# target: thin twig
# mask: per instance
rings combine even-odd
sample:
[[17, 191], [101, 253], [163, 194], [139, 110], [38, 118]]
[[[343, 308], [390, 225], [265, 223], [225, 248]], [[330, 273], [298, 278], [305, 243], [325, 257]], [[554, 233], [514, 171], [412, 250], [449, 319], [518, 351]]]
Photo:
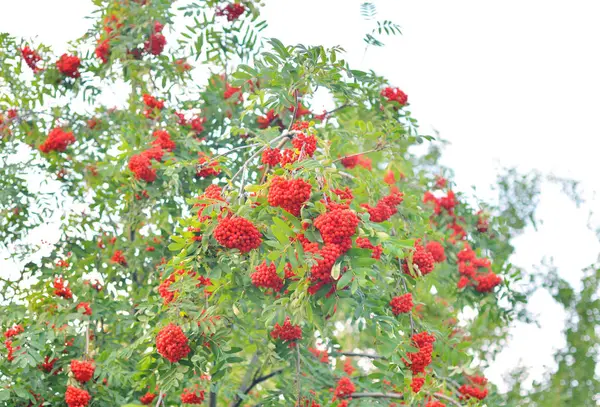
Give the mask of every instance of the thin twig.
[[165, 395], [165, 393], [161, 391], [159, 394], [159, 396], [156, 404], [155, 407], [159, 407], [161, 404]]
[[443, 394], [444, 393], [434, 393], [434, 395], [435, 397], [446, 401], [458, 407], [462, 407], [462, 406], [459, 402], [452, 398]]
[[364, 357], [372, 359], [378, 359], [387, 360], [387, 358], [386, 357], [375, 354], [360, 353], [354, 352], [332, 352], [338, 355], [350, 357]]
[[348, 397], [355, 398], [378, 398], [399, 399], [404, 399], [403, 395], [399, 393], [374, 392], [366, 392], [362, 393], [353, 393]]
[[86, 326], [85, 333], [86, 337], [85, 342], [85, 359], [88, 359], [89, 357], [89, 321], [86, 321]]
[[297, 116], [299, 99], [298, 100], [299, 94], [299, 93], [297, 89], [294, 90], [295, 104], [292, 119], [289, 124], [288, 128], [288, 132], [291, 130], [293, 125], [296, 120]]
[[297, 400], [297, 404], [299, 407], [301, 400], [301, 383], [300, 376], [301, 372], [300, 359], [300, 352], [299, 345], [296, 345], [296, 372], [297, 392], [298, 393]]
[[344, 159], [350, 158], [367, 154], [371, 152], [373, 152], [380, 151], [384, 149], [386, 145], [385, 143], [378, 143], [378, 144], [375, 148], [362, 152], [344, 156], [334, 160], [332, 163], [335, 163]]
[[[275, 370], [274, 371], [264, 376], [259, 377], [254, 379], [250, 384], [243, 392], [243, 394], [248, 394], [256, 385], [269, 379], [283, 372], [283, 368]], [[242, 402], [241, 398], [238, 398], [236, 402], [231, 404], [230, 406], [232, 407], [236, 407], [240, 406]]]

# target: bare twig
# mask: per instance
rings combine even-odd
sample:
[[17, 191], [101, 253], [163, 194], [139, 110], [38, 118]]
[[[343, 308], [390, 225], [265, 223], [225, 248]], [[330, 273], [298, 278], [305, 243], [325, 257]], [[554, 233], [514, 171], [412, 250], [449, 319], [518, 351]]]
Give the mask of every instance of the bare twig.
[[291, 130], [293, 125], [296, 120], [297, 116], [299, 99], [299, 93], [297, 89], [294, 90], [295, 104], [293, 112], [293, 115], [288, 127], [288, 132]]
[[434, 395], [435, 397], [446, 401], [458, 407], [462, 407], [462, 406], [459, 402], [452, 398], [442, 393], [434, 393]]
[[352, 352], [334, 352], [335, 354], [343, 356], [352, 357], [364, 357], [372, 359], [380, 359], [385, 360], [388, 358], [379, 355], [373, 354], [362, 353]]
[[155, 406], [155, 407], [159, 407], [163, 401], [163, 399], [165, 395], [165, 393], [164, 392], [160, 392], [159, 395], [157, 402]]
[[[265, 381], [283, 372], [283, 368], [275, 370], [274, 371], [264, 376], [259, 377], [254, 379], [250, 384], [243, 392], [243, 394], [248, 394], [254, 387], [260, 383]], [[230, 407], [237, 407], [241, 405], [242, 401], [243, 400], [239, 399], [234, 403], [230, 404]]]
[[362, 393], [353, 393], [348, 397], [355, 398], [378, 398], [399, 399], [404, 399], [403, 395], [399, 393], [374, 392], [366, 392]]

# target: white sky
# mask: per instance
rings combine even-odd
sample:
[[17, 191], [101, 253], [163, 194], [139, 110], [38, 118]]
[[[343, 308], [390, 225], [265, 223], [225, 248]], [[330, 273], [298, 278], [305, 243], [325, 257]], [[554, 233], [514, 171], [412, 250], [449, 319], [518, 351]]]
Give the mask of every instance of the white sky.
[[[600, 245], [586, 226], [590, 209], [598, 206], [591, 192], [600, 190], [600, 161], [598, 157], [600, 130], [600, 59], [598, 53], [600, 1], [505, 0], [493, 2], [454, 0], [427, 1], [377, 0], [378, 19], [388, 19], [402, 25], [403, 36], [384, 39], [386, 48], [369, 48], [365, 56], [362, 38], [374, 23], [364, 21], [359, 14], [360, 0], [268, 0], [262, 16], [270, 23], [264, 35], [277, 37], [285, 43], [340, 45], [348, 52], [346, 59], [359, 69], [374, 69], [408, 94], [411, 107], [424, 132], [439, 131], [442, 137], [452, 143], [445, 152], [443, 162], [455, 170], [457, 183], [463, 191], [476, 184], [479, 196], [490, 196], [488, 186], [493, 183], [499, 167], [516, 165], [523, 169], [534, 169], [580, 180], [590, 201], [579, 210], [554, 186], [544, 186], [538, 214], [545, 222], [537, 231], [530, 230], [516, 240], [517, 250], [513, 263], [531, 270], [545, 257], [553, 257], [563, 277], [577, 287], [582, 268], [596, 261]], [[2, 0], [0, 30], [27, 37], [38, 36], [40, 40], [55, 47], [56, 53], [65, 51], [67, 41], [83, 34], [90, 23], [83, 18], [92, 10], [92, 2], [83, 0]], [[565, 315], [546, 293], [538, 293], [529, 302], [530, 310], [539, 315], [540, 328], [518, 324], [513, 330], [513, 339], [487, 374], [500, 386], [502, 374], [519, 363], [531, 366], [531, 378], [540, 378], [546, 365], [553, 366], [552, 351], [564, 344], [561, 334]]]

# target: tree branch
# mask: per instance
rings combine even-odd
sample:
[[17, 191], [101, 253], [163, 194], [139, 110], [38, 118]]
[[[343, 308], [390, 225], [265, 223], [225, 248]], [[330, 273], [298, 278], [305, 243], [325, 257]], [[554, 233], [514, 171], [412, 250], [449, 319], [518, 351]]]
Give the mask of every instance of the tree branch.
[[335, 354], [343, 356], [352, 357], [364, 357], [372, 359], [378, 359], [387, 360], [387, 358], [376, 354], [359, 353], [353, 352], [334, 352]]
[[383, 150], [386, 146], [386, 144], [382, 142], [379, 142], [375, 148], [362, 152], [344, 156], [339, 158], [332, 161], [332, 163], [335, 163], [344, 159], [359, 156], [370, 153], [370, 152], [374, 152]]
[[378, 398], [399, 399], [404, 399], [403, 395], [399, 393], [395, 393], [375, 392], [365, 392], [363, 393], [353, 393], [348, 397], [355, 398]]
[[444, 400], [458, 407], [462, 407], [462, 406], [459, 402], [452, 398], [442, 393], [434, 393], [434, 397]]
[[[267, 375], [256, 378], [252, 381], [248, 387], [244, 390], [243, 394], [247, 394], [257, 385], [283, 372], [284, 368], [281, 368], [273, 371]], [[242, 401], [239, 397], [238, 400], [234, 403], [232, 403], [230, 407], [237, 407], [241, 405]]]

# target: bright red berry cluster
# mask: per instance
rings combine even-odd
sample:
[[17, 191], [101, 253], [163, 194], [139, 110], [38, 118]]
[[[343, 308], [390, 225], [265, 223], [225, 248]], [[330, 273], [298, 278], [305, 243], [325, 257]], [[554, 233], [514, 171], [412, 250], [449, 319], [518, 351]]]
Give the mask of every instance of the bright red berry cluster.
[[414, 393], [418, 393], [421, 389], [425, 382], [425, 378], [423, 377], [413, 377], [411, 381], [410, 387]]
[[82, 309], [84, 310], [83, 314], [86, 315], [92, 315], [92, 310], [89, 303], [87, 302], [81, 302], [76, 306], [76, 310]]
[[136, 179], [145, 181], [149, 183], [155, 181], [157, 176], [156, 169], [152, 168], [152, 163], [150, 159], [146, 154], [142, 153], [142, 154], [132, 156], [129, 161], [128, 168], [133, 172]]
[[334, 395], [333, 400], [346, 398], [350, 397], [356, 390], [356, 388], [352, 381], [347, 377], [342, 377], [338, 382], [334, 391]]
[[188, 339], [180, 327], [172, 323], [160, 330], [156, 338], [157, 352], [171, 362], [174, 363], [187, 356], [191, 350], [188, 344]]
[[469, 244], [465, 243], [463, 249], [457, 254], [458, 264], [458, 270], [461, 276], [458, 283], [458, 288], [463, 288], [468, 285], [474, 286], [476, 291], [483, 293], [491, 292], [494, 288], [502, 282], [502, 279], [491, 270], [491, 263], [489, 259], [485, 258], [477, 258], [475, 251], [472, 250]]
[[356, 239], [356, 243], [359, 248], [368, 249], [372, 250], [372, 255], [371, 257], [375, 259], [380, 259], [383, 252], [383, 248], [381, 245], [375, 246], [370, 242], [368, 238], [366, 238], [360, 237]]
[[403, 106], [408, 102], [408, 97], [403, 91], [398, 88], [386, 87], [381, 91], [381, 95], [386, 98], [388, 102], [396, 102]]
[[265, 260], [263, 263], [255, 268], [255, 272], [251, 274], [252, 284], [258, 287], [269, 288], [275, 291], [280, 291], [283, 287], [284, 281], [277, 275], [276, 265], [272, 262], [269, 266]]
[[65, 401], [68, 407], [86, 407], [90, 403], [91, 397], [87, 391], [82, 389], [77, 388], [72, 386], [67, 386], [65, 394]]
[[80, 77], [80, 73], [78, 69], [80, 68], [81, 62], [80, 58], [74, 55], [63, 54], [56, 63], [57, 68], [61, 74], [68, 77], [75, 78]]
[[302, 331], [300, 325], [292, 325], [289, 317], [286, 317], [283, 325], [276, 323], [274, 328], [271, 332], [271, 337], [282, 341], [290, 343], [290, 347], [295, 346], [295, 341], [302, 339]]
[[176, 145], [172, 140], [170, 135], [167, 131], [163, 130], [156, 130], [153, 132], [153, 136], [155, 139], [151, 144], [155, 147], [172, 152], [175, 149]]
[[390, 306], [392, 307], [392, 312], [396, 315], [403, 313], [407, 313], [411, 311], [413, 307], [413, 299], [411, 293], [406, 293], [406, 294], [399, 296], [394, 297], [390, 302]]
[[62, 277], [56, 277], [53, 283], [54, 290], [54, 294], [57, 296], [62, 297], [66, 299], [71, 299], [73, 295], [71, 290], [67, 283], [66, 283]]
[[291, 140], [292, 144], [298, 152], [299, 159], [306, 157], [313, 157], [317, 147], [317, 140], [316, 136], [312, 135], [307, 135], [303, 133], [299, 133]]
[[22, 56], [26, 64], [37, 74], [44, 69], [37, 67], [37, 63], [42, 59], [38, 52], [32, 49], [28, 46], [24, 46], [20, 51]]
[[111, 261], [114, 263], [119, 264], [123, 266], [127, 266], [127, 261], [122, 251], [120, 250], [116, 250], [111, 258]]
[[95, 371], [95, 367], [92, 361], [84, 361], [72, 360], [70, 363], [70, 368], [73, 375], [77, 381], [81, 383], [85, 383], [92, 379], [93, 375]]
[[354, 211], [347, 209], [338, 209], [319, 215], [314, 221], [314, 225], [319, 231], [325, 244], [334, 244], [339, 245], [342, 252], [347, 251], [352, 245], [351, 237], [355, 234], [360, 220]]
[[345, 373], [349, 376], [351, 376], [356, 370], [356, 368], [354, 367], [350, 358], [347, 358], [344, 364], [343, 369]]
[[325, 363], [329, 363], [329, 354], [327, 350], [328, 349], [322, 350], [320, 350], [315, 348], [309, 347], [308, 349], [320, 362]]
[[225, 90], [223, 94], [224, 99], [227, 100], [233, 97], [237, 94], [238, 95], [236, 100], [235, 103], [239, 103], [243, 102], [242, 88], [240, 87], [235, 87], [229, 84], [230, 83], [225, 83]]
[[472, 376], [467, 378], [471, 383], [460, 386], [458, 390], [461, 394], [461, 400], [473, 398], [480, 400], [482, 400], [486, 398], [488, 394], [488, 390], [485, 388], [488, 382], [486, 378], [482, 376]]
[[229, 3], [226, 7], [217, 10], [216, 15], [219, 16], [226, 16], [228, 21], [232, 21], [236, 20], [244, 13], [246, 8], [243, 4], [237, 3]]
[[217, 161], [212, 161], [208, 155], [202, 152], [198, 152], [198, 163], [199, 165], [196, 174], [197, 177], [205, 178], [219, 175], [221, 170]]
[[372, 167], [372, 163], [370, 159], [361, 154], [354, 154], [343, 157], [340, 161], [344, 168], [353, 169], [357, 166], [360, 166], [371, 171]]
[[270, 147], [266, 147], [262, 154], [261, 161], [261, 162], [266, 165], [274, 166], [281, 162], [282, 158], [282, 155], [280, 149], [276, 148], [272, 149]]
[[440, 243], [435, 241], [431, 241], [426, 244], [425, 249], [432, 255], [435, 262], [438, 263], [444, 262], [446, 259], [445, 251], [443, 245]]
[[261, 234], [254, 224], [245, 218], [237, 217], [225, 217], [220, 219], [218, 224], [213, 233], [214, 237], [218, 243], [227, 248], [234, 248], [240, 250], [240, 252], [245, 253], [257, 248], [262, 244], [262, 238]]
[[24, 329], [22, 325], [18, 324], [16, 324], [6, 330], [4, 333], [5, 338], [10, 338], [24, 332]]
[[151, 119], [155, 118], [157, 113], [164, 108], [164, 101], [156, 98], [154, 96], [147, 94], [143, 94], [143, 101], [146, 107], [146, 108], [143, 112], [144, 116]]
[[436, 400], [432, 400], [428, 402], [425, 407], [446, 407], [446, 404], [440, 402]]
[[[47, 373], [50, 373], [54, 368], [55, 363], [58, 361], [58, 358], [49, 359], [51, 358], [49, 356], [45, 356], [43, 361], [38, 367], [42, 370]], [[59, 371], [57, 371], [53, 374], [57, 375]]]
[[151, 404], [156, 397], [156, 394], [149, 392], [146, 393], [146, 394], [140, 397], [140, 402], [145, 405], [147, 405]]
[[403, 194], [396, 190], [392, 190], [390, 194], [380, 199], [377, 203], [375, 207], [373, 207], [368, 204], [360, 205], [366, 209], [370, 216], [370, 221], [377, 223], [383, 222], [389, 219], [398, 212], [397, 207], [403, 200]]
[[148, 40], [144, 43], [144, 47], [145, 51], [153, 55], [160, 55], [163, 51], [167, 41], [165, 37], [162, 33], [164, 27], [160, 22], [155, 22], [153, 26], [153, 30]]
[[268, 201], [270, 206], [282, 208], [295, 216], [300, 216], [300, 212], [303, 205], [310, 199], [311, 193], [311, 184], [301, 179], [296, 179], [286, 180], [285, 178], [276, 176], [272, 179], [268, 194]]
[[180, 396], [182, 403], [198, 405], [203, 403], [205, 398], [205, 391], [196, 389], [185, 388]]
[[408, 353], [408, 356], [411, 362], [405, 362], [410, 368], [414, 376], [415, 375], [425, 372], [425, 369], [432, 361], [433, 344], [435, 341], [435, 337], [427, 332], [420, 332], [412, 336], [412, 344], [420, 350], [418, 352]]
[[43, 153], [48, 153], [52, 151], [64, 152], [69, 145], [75, 143], [76, 140], [72, 132], [66, 132], [58, 127], [51, 130], [43, 144], [40, 145], [39, 148]]
[[435, 265], [435, 261], [433, 255], [424, 247], [417, 243], [412, 255], [412, 267], [414, 272], [412, 274], [408, 263], [408, 259], [403, 262], [403, 270], [406, 274], [410, 274], [417, 278], [417, 269], [421, 276], [425, 276], [434, 270]]

